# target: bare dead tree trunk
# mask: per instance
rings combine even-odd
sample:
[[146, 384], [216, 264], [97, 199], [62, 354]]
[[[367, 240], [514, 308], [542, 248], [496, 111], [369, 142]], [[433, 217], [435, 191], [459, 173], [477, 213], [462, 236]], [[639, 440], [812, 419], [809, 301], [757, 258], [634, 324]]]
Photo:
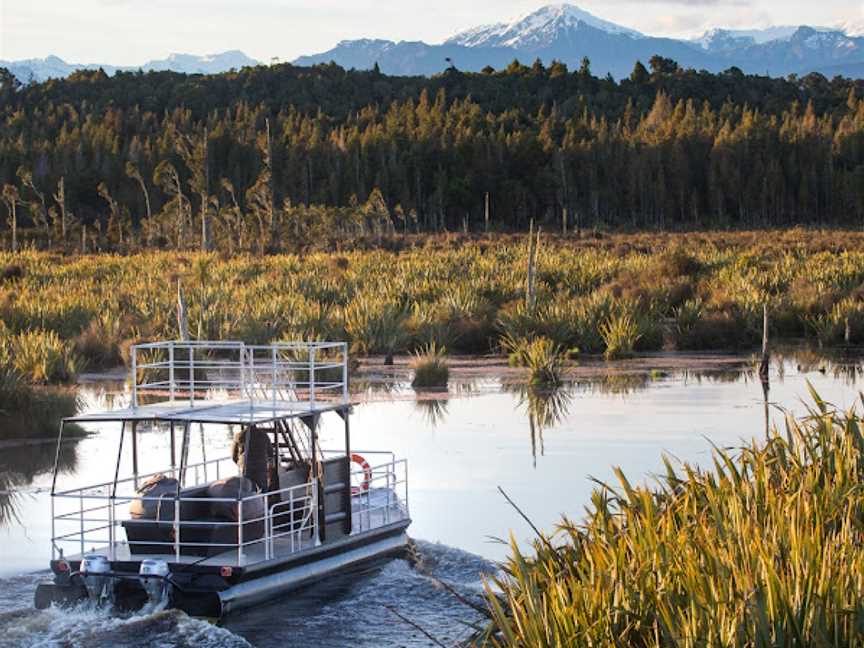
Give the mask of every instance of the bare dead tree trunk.
[[529, 239], [529, 248], [528, 263], [526, 283], [526, 305], [530, 313], [533, 313], [536, 306], [536, 256], [540, 241], [540, 229], [538, 227], [536, 240], [534, 236], [534, 222], [532, 218], [530, 222]]
[[202, 144], [203, 148], [202, 158], [203, 172], [203, 184], [200, 196], [201, 202], [201, 247], [202, 251], [208, 251], [210, 248], [210, 238], [208, 218], [209, 206], [209, 173], [208, 154], [209, 150], [208, 131], [205, 125], [203, 135], [203, 140]]
[[490, 194], [488, 191], [485, 193], [484, 206], [484, 214], [485, 232], [489, 233], [490, 223]]
[[270, 248], [275, 250], [277, 238], [277, 230], [274, 188], [272, 157], [272, 142], [269, 118], [265, 120], [266, 130], [266, 138], [267, 164], [269, 168], [268, 191], [269, 189], [269, 203], [268, 207], [269, 213], [269, 226]]
[[62, 175], [57, 186], [57, 192], [52, 196], [60, 209], [61, 239], [65, 247], [67, 240], [67, 212], [65, 198], [65, 179]]

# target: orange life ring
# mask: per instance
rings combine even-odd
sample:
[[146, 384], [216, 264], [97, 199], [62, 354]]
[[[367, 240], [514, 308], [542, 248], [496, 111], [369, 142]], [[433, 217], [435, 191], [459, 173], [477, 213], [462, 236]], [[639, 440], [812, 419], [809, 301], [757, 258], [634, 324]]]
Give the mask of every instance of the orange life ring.
[[373, 476], [371, 467], [364, 457], [358, 454], [351, 454], [351, 461], [359, 465], [363, 470], [364, 479], [359, 486], [352, 486], [351, 491], [352, 495], [358, 495], [369, 490]]

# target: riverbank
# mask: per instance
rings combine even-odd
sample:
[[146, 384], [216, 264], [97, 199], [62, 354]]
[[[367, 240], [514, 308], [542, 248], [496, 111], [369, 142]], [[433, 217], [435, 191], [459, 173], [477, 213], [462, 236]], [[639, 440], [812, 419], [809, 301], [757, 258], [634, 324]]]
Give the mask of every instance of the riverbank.
[[861, 469], [864, 464], [864, 429], [859, 411], [839, 411], [811, 391], [812, 402], [806, 418], [786, 421], [786, 426], [761, 442], [753, 441], [735, 449], [715, 449], [713, 467], [706, 471], [665, 459], [665, 469], [651, 485], [638, 485], [616, 469], [616, 478], [594, 489], [585, 519], [563, 518], [556, 532], [538, 535], [527, 552], [513, 542], [502, 576], [490, 579], [486, 594], [490, 624], [477, 643], [498, 646], [635, 645], [657, 648], [699, 645], [807, 645], [864, 646], [862, 633], [864, 586], [859, 576], [864, 565], [864, 535], [857, 521], [862, 506]]

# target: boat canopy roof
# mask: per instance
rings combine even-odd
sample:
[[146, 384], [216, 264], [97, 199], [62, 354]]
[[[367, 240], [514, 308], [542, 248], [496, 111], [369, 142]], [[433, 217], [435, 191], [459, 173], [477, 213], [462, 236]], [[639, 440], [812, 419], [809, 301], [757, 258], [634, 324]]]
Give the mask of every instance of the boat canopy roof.
[[126, 408], [83, 413], [65, 420], [74, 422], [143, 421], [253, 425], [294, 418], [304, 419], [332, 411], [345, 415], [350, 409], [348, 390], [348, 349], [344, 342], [297, 342], [255, 345], [231, 341], [170, 341], [132, 346], [130, 358], [130, 404]]

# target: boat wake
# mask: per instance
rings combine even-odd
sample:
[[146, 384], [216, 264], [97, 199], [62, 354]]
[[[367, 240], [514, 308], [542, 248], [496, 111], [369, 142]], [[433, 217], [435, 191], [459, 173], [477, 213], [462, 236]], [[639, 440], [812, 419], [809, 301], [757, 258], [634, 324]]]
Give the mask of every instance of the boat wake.
[[0, 646], [8, 647], [39, 646], [69, 648], [105, 646], [131, 648], [146, 645], [171, 647], [238, 648], [250, 646], [248, 642], [226, 630], [201, 620], [194, 619], [177, 610], [167, 610], [124, 617], [113, 616], [110, 611], [86, 603], [70, 609], [51, 608], [41, 611], [26, 609], [0, 614]]
[[472, 630], [465, 624], [482, 622], [478, 614], [439, 585], [441, 580], [469, 600], [479, 601], [482, 591], [481, 574], [494, 572], [495, 565], [477, 556], [443, 545], [419, 541], [416, 546], [419, 559], [416, 565], [406, 560], [394, 560], [361, 571], [337, 576], [273, 602], [230, 616], [221, 627], [171, 609], [122, 617], [86, 603], [70, 609], [51, 608], [41, 611], [30, 608], [36, 584], [49, 576], [46, 572], [0, 580], [0, 648], [45, 646], [64, 648], [115, 646], [124, 648], [136, 646], [227, 648], [299, 645], [341, 647], [429, 646], [433, 644], [419, 629], [397, 617], [394, 611], [448, 646], [468, 636]]

